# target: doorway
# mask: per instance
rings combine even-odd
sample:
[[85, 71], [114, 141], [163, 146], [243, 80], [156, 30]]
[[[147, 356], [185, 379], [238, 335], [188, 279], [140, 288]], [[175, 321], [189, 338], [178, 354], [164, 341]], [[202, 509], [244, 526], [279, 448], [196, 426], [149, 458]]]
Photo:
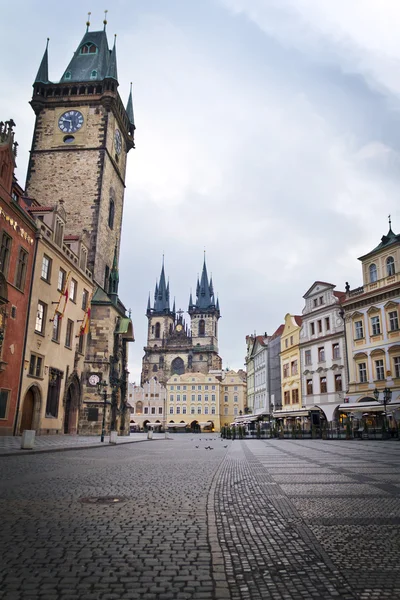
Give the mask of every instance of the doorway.
[[34, 406], [35, 400], [34, 394], [32, 389], [30, 389], [26, 392], [23, 407], [21, 420], [20, 431], [21, 435], [24, 430], [32, 430], [33, 426]]
[[77, 432], [78, 405], [77, 387], [73, 384], [71, 384], [68, 389], [67, 394], [65, 407], [64, 422], [64, 434], [76, 434]]

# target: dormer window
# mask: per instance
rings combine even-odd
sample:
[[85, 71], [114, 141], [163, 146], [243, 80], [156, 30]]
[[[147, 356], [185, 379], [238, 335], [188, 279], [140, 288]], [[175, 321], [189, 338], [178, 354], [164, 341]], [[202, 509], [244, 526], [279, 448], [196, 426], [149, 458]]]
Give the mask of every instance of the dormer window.
[[88, 42], [82, 46], [80, 50], [80, 54], [96, 54], [97, 52], [97, 47], [95, 44]]
[[70, 80], [71, 78], [71, 72], [69, 71], [67, 71], [64, 76], [65, 81], [66, 80]]
[[369, 277], [370, 283], [376, 282], [377, 280], [377, 269], [376, 264], [371, 264], [369, 267]]
[[395, 267], [394, 258], [391, 256], [389, 256], [386, 261], [387, 272], [387, 276], [391, 276], [395, 274]]
[[96, 79], [97, 77], [97, 70], [92, 70], [91, 72], [90, 79]]

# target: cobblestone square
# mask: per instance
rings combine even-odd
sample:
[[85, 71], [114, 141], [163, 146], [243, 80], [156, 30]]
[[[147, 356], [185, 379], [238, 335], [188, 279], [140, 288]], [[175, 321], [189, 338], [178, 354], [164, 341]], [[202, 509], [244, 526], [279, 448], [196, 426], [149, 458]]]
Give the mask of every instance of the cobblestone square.
[[109, 447], [0, 457], [0, 504], [2, 516], [0, 578], [0, 598], [6, 600], [119, 600], [207, 600], [322, 599], [337, 598], [366, 600], [400, 598], [400, 445], [397, 441], [247, 440], [224, 441], [216, 436], [181, 434], [166, 440], [157, 436], [152, 440]]

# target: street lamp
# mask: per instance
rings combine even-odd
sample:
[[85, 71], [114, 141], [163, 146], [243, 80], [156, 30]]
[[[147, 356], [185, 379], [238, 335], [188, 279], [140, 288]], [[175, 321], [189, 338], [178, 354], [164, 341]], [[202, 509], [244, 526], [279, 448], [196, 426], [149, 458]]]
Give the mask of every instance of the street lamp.
[[104, 405], [103, 406], [102, 430], [101, 435], [101, 442], [104, 442], [105, 430], [105, 419], [106, 415], [107, 397], [107, 388], [108, 384], [104, 379], [103, 381], [99, 381], [97, 385], [99, 394], [103, 394]]
[[[391, 400], [392, 395], [392, 391], [390, 388], [386, 387], [383, 391], [383, 403], [384, 407], [385, 423], [386, 430], [388, 430], [387, 421], [387, 404], [389, 404]], [[376, 400], [379, 401], [379, 396], [380, 392], [376, 387], [373, 393]]]

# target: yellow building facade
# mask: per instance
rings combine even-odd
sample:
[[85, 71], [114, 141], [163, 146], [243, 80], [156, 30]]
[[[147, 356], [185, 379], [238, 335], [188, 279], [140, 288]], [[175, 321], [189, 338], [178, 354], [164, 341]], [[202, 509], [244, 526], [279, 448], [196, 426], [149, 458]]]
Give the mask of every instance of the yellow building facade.
[[400, 235], [395, 235], [390, 227], [387, 235], [383, 236], [379, 245], [369, 253], [359, 258], [362, 264], [363, 285], [351, 290], [347, 284], [346, 297], [343, 306], [345, 313], [346, 334], [348, 354], [349, 386], [347, 396], [350, 403], [369, 400], [374, 401], [374, 390], [378, 389], [381, 401], [385, 387], [390, 390], [392, 403], [400, 401]]
[[292, 315], [288, 313], [285, 317], [284, 328], [281, 337], [281, 352], [280, 356], [281, 376], [282, 404], [282, 411], [288, 411], [300, 409], [302, 405], [301, 390], [300, 346], [300, 332], [302, 321], [301, 317], [296, 315]]
[[199, 429], [219, 432], [222, 425], [229, 425], [238, 415], [243, 414], [246, 398], [246, 383], [244, 373], [232, 371], [217, 371], [204, 374], [200, 373], [188, 373], [181, 375], [173, 375], [167, 382], [167, 410], [166, 421], [169, 429], [182, 429], [189, 428], [193, 430]]

